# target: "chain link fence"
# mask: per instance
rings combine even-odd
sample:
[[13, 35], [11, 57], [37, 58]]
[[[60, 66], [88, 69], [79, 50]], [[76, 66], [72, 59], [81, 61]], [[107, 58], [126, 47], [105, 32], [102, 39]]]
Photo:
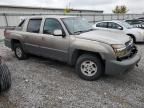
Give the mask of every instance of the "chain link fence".
[[0, 28], [6, 27], [9, 26], [17, 26], [18, 24], [21, 20], [22, 19], [29, 16], [44, 15], [57, 15], [61, 16], [59, 15], [75, 16], [80, 16], [86, 18], [88, 21], [93, 23], [98, 21], [107, 20], [119, 20], [132, 19], [142, 17], [144, 17], [144, 14], [126, 14], [122, 15], [110, 14], [26, 14], [14, 13], [16, 14], [12, 13], [13, 14], [9, 13], [0, 13]]

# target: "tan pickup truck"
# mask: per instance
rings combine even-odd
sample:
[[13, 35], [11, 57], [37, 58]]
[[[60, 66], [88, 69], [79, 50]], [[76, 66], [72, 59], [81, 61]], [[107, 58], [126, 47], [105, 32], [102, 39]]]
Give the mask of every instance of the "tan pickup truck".
[[64, 62], [76, 67], [76, 70], [80, 77], [86, 80], [95, 80], [99, 78], [103, 73], [112, 75], [117, 74], [123, 73], [134, 67], [139, 61], [141, 57], [137, 53], [137, 49], [133, 43], [133, 41], [130, 37], [123, 34], [112, 33], [110, 32], [98, 30], [93, 30], [90, 25], [86, 20], [79, 17], [57, 16], [36, 16], [27, 18], [20, 23], [18, 27], [13, 30], [6, 29], [4, 33], [5, 37], [5, 45], [10, 48], [14, 51], [16, 56], [19, 60], [26, 59], [28, 54], [33, 54], [45, 57], [50, 58]]

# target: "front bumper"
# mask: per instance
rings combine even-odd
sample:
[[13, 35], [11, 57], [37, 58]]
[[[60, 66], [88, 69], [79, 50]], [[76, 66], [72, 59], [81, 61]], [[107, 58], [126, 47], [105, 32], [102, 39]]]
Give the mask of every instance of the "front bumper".
[[139, 60], [140, 62], [141, 57], [137, 54], [131, 58], [121, 61], [112, 60], [108, 61], [106, 61], [105, 73], [109, 75], [113, 75], [120, 74], [124, 73], [134, 68], [135, 65], [138, 64]]

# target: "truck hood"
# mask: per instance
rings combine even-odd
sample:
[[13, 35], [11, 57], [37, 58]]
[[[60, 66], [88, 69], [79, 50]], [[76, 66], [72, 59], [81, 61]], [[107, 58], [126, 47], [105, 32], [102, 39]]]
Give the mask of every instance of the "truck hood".
[[124, 44], [129, 41], [129, 36], [126, 35], [122, 33], [116, 33], [107, 31], [99, 30], [94, 30], [89, 32], [83, 33], [79, 34], [81, 35], [76, 35], [77, 38], [87, 39], [88, 40], [97, 41], [109, 44]]

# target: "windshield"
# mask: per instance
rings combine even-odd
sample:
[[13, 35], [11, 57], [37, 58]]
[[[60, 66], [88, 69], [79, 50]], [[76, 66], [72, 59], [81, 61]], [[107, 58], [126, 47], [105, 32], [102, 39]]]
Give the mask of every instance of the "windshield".
[[138, 20], [127, 20], [126, 22], [130, 24], [131, 25], [139, 24], [144, 23], [142, 21]]
[[128, 23], [124, 21], [119, 22], [125, 27], [128, 29], [135, 28], [133, 26]]
[[72, 17], [68, 18], [63, 18], [62, 20], [64, 23], [70, 34], [79, 34], [84, 32], [88, 32], [88, 31], [92, 30], [92, 26], [89, 22], [88, 24], [88, 21], [82, 18], [78, 17]]

